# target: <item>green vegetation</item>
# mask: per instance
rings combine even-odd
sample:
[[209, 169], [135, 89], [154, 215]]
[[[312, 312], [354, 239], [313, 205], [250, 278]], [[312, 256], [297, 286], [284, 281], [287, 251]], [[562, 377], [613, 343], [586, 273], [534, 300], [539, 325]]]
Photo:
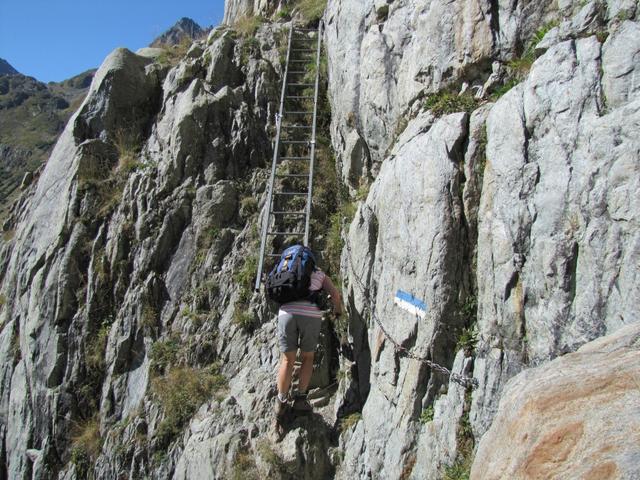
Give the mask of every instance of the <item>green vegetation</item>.
[[434, 415], [434, 409], [433, 405], [430, 405], [424, 409], [421, 413], [419, 419], [421, 423], [425, 424], [429, 422], [433, 421]]
[[282, 20], [287, 21], [291, 19], [291, 10], [289, 7], [283, 6], [276, 14], [276, 20]]
[[457, 350], [464, 349], [465, 355], [470, 356], [473, 354], [477, 341], [477, 337], [478, 335], [476, 327], [477, 323], [477, 299], [475, 295], [469, 295], [459, 309], [459, 315], [465, 327], [458, 331], [458, 336], [456, 346]]
[[250, 57], [258, 57], [260, 52], [260, 43], [256, 38], [252, 37], [247, 37], [242, 43], [241, 50], [240, 61], [242, 65], [247, 65]]
[[143, 165], [138, 160], [141, 148], [141, 140], [139, 134], [137, 134], [128, 129], [121, 128], [116, 131], [113, 138], [113, 143], [118, 153], [118, 160], [117, 171], [127, 175], [139, 169]]
[[270, 442], [266, 440], [259, 440], [256, 445], [256, 449], [261, 458], [267, 463], [273, 467], [278, 470], [283, 467], [283, 460], [273, 449]]
[[255, 197], [251, 196], [247, 196], [242, 199], [240, 203], [240, 214], [243, 218], [247, 218], [254, 214], [258, 212], [258, 201]]
[[321, 19], [326, 7], [327, 0], [301, 0], [297, 5], [299, 13], [305, 21], [305, 22], [309, 24], [314, 23]]
[[85, 351], [85, 359], [88, 369], [93, 371], [97, 370], [101, 371], [105, 369], [105, 355], [108, 337], [110, 328], [110, 324], [105, 322], [100, 327], [97, 333], [94, 335], [89, 336], [88, 342]]
[[153, 329], [157, 327], [158, 316], [158, 312], [156, 308], [148, 303], [145, 303], [142, 310], [141, 315], [140, 321], [142, 326], [148, 328]]
[[179, 338], [177, 336], [173, 336], [165, 340], [155, 342], [151, 347], [150, 356], [150, 371], [152, 376], [163, 375], [169, 366], [176, 364], [180, 348]]
[[383, 22], [387, 20], [389, 11], [389, 5], [384, 5], [377, 9], [376, 14], [376, 15], [378, 22]]
[[258, 319], [252, 310], [247, 306], [240, 303], [235, 305], [235, 309], [233, 315], [233, 322], [241, 327], [244, 331], [250, 332], [254, 330], [259, 324]]
[[162, 446], [168, 446], [179, 433], [195, 413], [202, 403], [209, 399], [212, 393], [223, 390], [227, 384], [225, 377], [221, 374], [218, 364], [214, 364], [204, 370], [190, 367], [171, 367], [165, 376], [157, 377], [152, 380], [151, 387], [153, 393], [159, 401], [165, 412], [165, 417], [158, 427], [157, 436]]
[[465, 112], [470, 113], [478, 107], [479, 102], [474, 97], [470, 90], [460, 94], [450, 90], [444, 90], [428, 96], [425, 102], [425, 107], [433, 113], [437, 117], [448, 114], [458, 112]]
[[240, 34], [241, 37], [246, 38], [253, 37], [256, 33], [258, 29], [265, 21], [264, 17], [258, 16], [246, 16], [238, 19], [234, 25], [233, 24], [233, 29]]
[[246, 304], [250, 299], [252, 294], [258, 263], [258, 255], [254, 253], [245, 258], [243, 265], [233, 276], [234, 281], [240, 288], [239, 301]]
[[87, 336], [84, 355], [86, 372], [77, 388], [77, 400], [78, 404], [85, 414], [98, 411], [100, 395], [99, 394], [106, 371], [106, 365], [105, 358], [107, 343], [110, 327], [109, 321], [104, 321], [96, 333], [92, 332]]
[[473, 452], [475, 443], [469, 417], [469, 412], [471, 404], [471, 394], [469, 390], [465, 394], [465, 400], [463, 414], [460, 420], [456, 434], [457, 440], [457, 457], [455, 461], [452, 465], [445, 467], [443, 480], [469, 480], [470, 472], [473, 461]]
[[91, 466], [97, 458], [102, 448], [102, 439], [100, 435], [99, 422], [98, 416], [96, 415], [89, 419], [76, 425], [72, 430], [71, 461], [76, 466], [78, 478], [90, 478], [89, 473]]
[[456, 345], [456, 350], [464, 350], [466, 356], [472, 355], [475, 349], [477, 342], [477, 333], [474, 326], [470, 326], [462, 329], [459, 334]]
[[492, 101], [496, 101], [519, 83], [518, 79], [514, 78], [511, 78], [501, 85], [495, 88], [491, 93], [490, 98]]
[[339, 427], [340, 432], [343, 433], [355, 426], [362, 418], [362, 414], [360, 412], [356, 412], [346, 416], [340, 420]]
[[236, 456], [234, 460], [233, 471], [232, 470], [231, 480], [258, 480], [261, 478], [259, 474], [255, 460], [249, 452], [241, 451]]
[[178, 64], [186, 55], [193, 44], [193, 40], [187, 37], [183, 37], [179, 44], [163, 46], [163, 53], [158, 56], [156, 61], [161, 65], [172, 67]]
[[133, 133], [126, 128], [121, 128], [115, 132], [111, 139], [118, 156], [116, 168], [111, 168], [110, 159], [104, 158], [86, 157], [86, 162], [78, 171], [78, 180], [79, 190], [87, 196], [87, 204], [91, 206], [91, 217], [95, 216], [100, 219], [106, 218], [120, 205], [125, 185], [131, 173], [141, 168], [143, 164], [138, 160], [141, 148], [141, 140], [139, 135]]
[[445, 471], [444, 473], [443, 480], [469, 480], [472, 462], [472, 456], [466, 454], [466, 456], [458, 458], [453, 465], [445, 467]]
[[356, 192], [355, 199], [358, 201], [365, 201], [368, 195], [370, 187], [370, 184], [366, 182], [361, 182], [361, 183]]
[[506, 64], [510, 72], [510, 76], [516, 80], [520, 81], [526, 77], [535, 59], [535, 50], [537, 46], [547, 33], [553, 28], [558, 25], [558, 22], [554, 21], [546, 24], [536, 31], [533, 37], [521, 56], [513, 59]]

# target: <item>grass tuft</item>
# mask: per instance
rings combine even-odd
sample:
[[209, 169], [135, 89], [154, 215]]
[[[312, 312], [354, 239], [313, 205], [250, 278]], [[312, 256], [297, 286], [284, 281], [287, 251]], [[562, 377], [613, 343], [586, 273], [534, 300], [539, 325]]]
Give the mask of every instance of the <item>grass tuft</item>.
[[478, 100], [476, 100], [471, 92], [466, 92], [459, 94], [449, 90], [444, 90], [428, 96], [425, 102], [425, 107], [433, 113], [437, 117], [457, 112], [465, 112], [470, 113], [478, 107]]
[[434, 409], [433, 405], [430, 405], [424, 409], [421, 413], [419, 419], [421, 423], [425, 424], [430, 422], [433, 421], [434, 415]]
[[151, 385], [152, 391], [164, 409], [165, 417], [158, 427], [157, 437], [161, 446], [168, 446], [181, 431], [203, 402], [208, 400], [213, 392], [224, 389], [227, 384], [225, 377], [221, 374], [218, 364], [214, 364], [204, 370], [190, 367], [175, 367], [170, 369], [165, 376], [153, 379]]
[[265, 21], [264, 17], [258, 16], [245, 16], [238, 19], [233, 26], [234, 30], [238, 32], [240, 36], [246, 38], [253, 37], [256, 33], [258, 29]]
[[341, 433], [343, 433], [352, 428], [362, 419], [362, 415], [360, 412], [356, 412], [346, 416], [340, 420], [339, 429]]
[[100, 426], [98, 416], [96, 415], [87, 420], [77, 424], [72, 430], [71, 436], [72, 440], [71, 447], [71, 461], [76, 467], [79, 478], [88, 478], [91, 466], [96, 460], [99, 455], [102, 448], [102, 439], [100, 435]]
[[301, 15], [307, 24], [315, 23], [322, 18], [323, 15], [326, 8], [327, 0], [302, 0], [298, 5], [298, 10]]

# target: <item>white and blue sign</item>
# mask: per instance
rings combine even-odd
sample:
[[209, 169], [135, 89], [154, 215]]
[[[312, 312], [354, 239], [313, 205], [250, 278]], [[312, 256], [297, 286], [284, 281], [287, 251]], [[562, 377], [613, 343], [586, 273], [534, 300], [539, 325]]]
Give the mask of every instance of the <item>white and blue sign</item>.
[[422, 301], [416, 298], [412, 295], [408, 293], [398, 289], [394, 299], [394, 304], [416, 316], [420, 317], [423, 320], [426, 316], [426, 312], [427, 308], [426, 304]]

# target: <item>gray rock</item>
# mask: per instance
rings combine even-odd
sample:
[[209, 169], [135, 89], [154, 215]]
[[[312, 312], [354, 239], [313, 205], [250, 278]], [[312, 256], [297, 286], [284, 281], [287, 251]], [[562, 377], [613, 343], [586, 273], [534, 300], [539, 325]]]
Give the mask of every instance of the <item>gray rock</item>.
[[[603, 116], [599, 93], [600, 44], [593, 37], [557, 44], [536, 62], [527, 80], [504, 96], [491, 111], [487, 123], [488, 139], [487, 160], [479, 218], [478, 259], [478, 312], [482, 346], [477, 365], [481, 388], [474, 396], [473, 416], [478, 433], [483, 434], [496, 408], [495, 402], [506, 371], [508, 377], [527, 364], [537, 364], [577, 348], [582, 344], [637, 318], [632, 305], [638, 297], [638, 289], [626, 280], [635, 277], [624, 265], [639, 254], [632, 243], [622, 242], [620, 235], [635, 235], [629, 222], [627, 190], [639, 181], [623, 152], [636, 149], [637, 139], [628, 130], [638, 112], [637, 101]], [[609, 282], [613, 277], [625, 282], [621, 291]], [[627, 259], [616, 265], [606, 259], [613, 253], [616, 258]], [[615, 175], [615, 188], [610, 188], [611, 175]]]
[[640, 92], [640, 72], [637, 60], [640, 50], [640, 25], [634, 22], [624, 21], [609, 37], [603, 46], [602, 61], [604, 94], [608, 108], [617, 108], [638, 98], [638, 92]]
[[96, 73], [86, 101], [80, 109], [80, 114], [75, 121], [74, 136], [78, 142], [98, 137], [105, 130], [112, 139], [121, 130], [126, 129], [128, 134], [133, 136], [140, 135], [150, 116], [156, 109], [158, 89], [158, 80], [154, 74], [148, 75], [145, 68], [152, 60], [134, 54], [121, 47], [110, 54]]
[[[460, 268], [454, 265], [461, 260], [454, 245], [461, 245], [460, 232], [456, 226], [461, 208], [458, 196], [441, 195], [436, 192], [456, 192], [459, 181], [455, 158], [467, 133], [468, 116], [461, 113], [448, 116], [434, 123], [429, 113], [411, 122], [399, 139], [390, 159], [384, 162], [365, 204], [375, 217], [375, 248], [370, 249], [368, 242], [350, 243], [347, 260], [350, 282], [347, 297], [356, 299], [356, 309], [361, 301], [384, 323], [385, 328], [395, 341], [407, 346], [416, 354], [430, 357], [438, 363], [451, 365], [453, 358], [440, 346], [447, 341], [445, 331], [456, 328], [459, 319], [455, 314], [456, 298], [449, 289], [440, 286], [458, 283]], [[418, 438], [417, 419], [423, 397], [432, 398], [444, 379], [430, 375], [422, 364], [398, 355], [393, 345], [371, 318], [368, 323], [368, 345], [371, 350], [371, 388], [362, 412], [363, 428], [354, 431], [354, 448], [348, 445], [341, 479], [352, 476], [365, 477], [369, 471], [386, 478], [398, 478], [410, 459], [410, 454]], [[398, 289], [409, 292], [426, 302], [428, 308], [424, 320], [413, 316], [394, 305], [393, 299]], [[358, 214], [351, 226], [350, 238], [367, 238], [367, 230], [371, 228]], [[358, 261], [351, 263], [349, 258], [372, 260], [371, 273], [363, 272]], [[355, 460], [360, 456], [369, 460], [363, 465]], [[363, 293], [361, 284], [368, 287], [368, 293]], [[366, 300], [373, 295], [375, 301]]]
[[143, 57], [152, 59], [156, 59], [162, 55], [167, 51], [162, 48], [146, 47], [142, 47], [144, 48], [139, 49], [134, 53], [137, 55]]

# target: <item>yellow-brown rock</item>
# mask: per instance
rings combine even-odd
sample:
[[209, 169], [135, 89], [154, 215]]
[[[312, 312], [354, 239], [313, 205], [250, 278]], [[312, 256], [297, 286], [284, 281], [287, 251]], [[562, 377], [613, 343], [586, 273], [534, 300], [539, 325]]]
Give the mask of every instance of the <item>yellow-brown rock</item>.
[[640, 478], [640, 322], [622, 328], [613, 334], [587, 344], [574, 353], [563, 356], [543, 366], [525, 371], [509, 382], [501, 399], [499, 409], [491, 428], [481, 439], [472, 469], [471, 478], [484, 480], [499, 479], [625, 479]]

